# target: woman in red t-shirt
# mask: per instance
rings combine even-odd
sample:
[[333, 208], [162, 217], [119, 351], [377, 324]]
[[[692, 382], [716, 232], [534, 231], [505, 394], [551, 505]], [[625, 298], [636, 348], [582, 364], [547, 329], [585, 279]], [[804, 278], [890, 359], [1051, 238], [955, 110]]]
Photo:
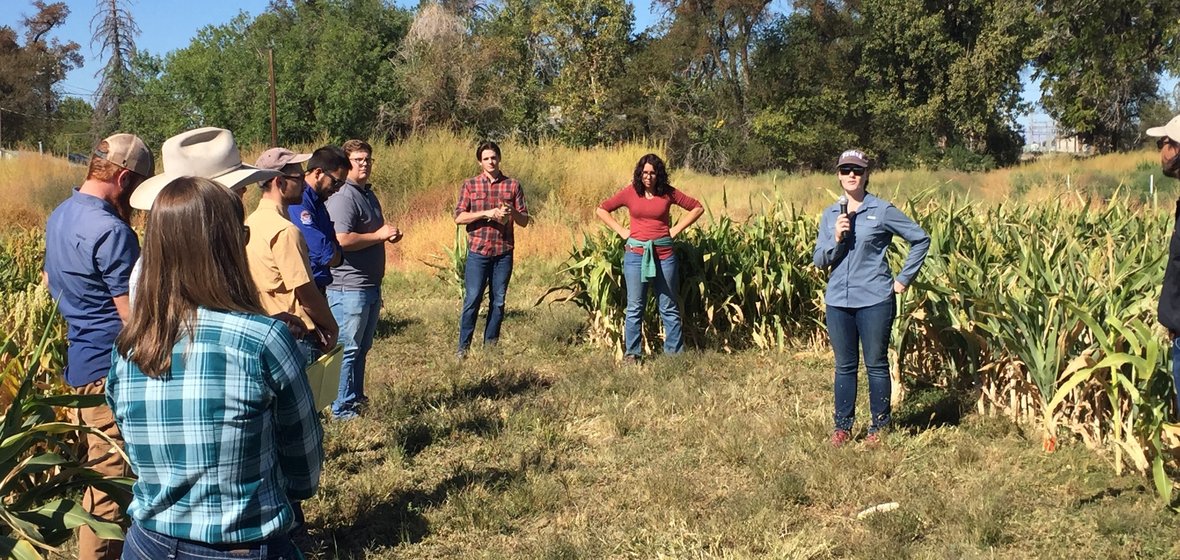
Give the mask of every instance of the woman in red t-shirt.
[[[671, 241], [701, 216], [705, 210], [699, 202], [672, 187], [669, 183], [665, 164], [656, 154], [646, 154], [638, 161], [630, 184], [602, 203], [596, 211], [597, 216], [626, 242], [623, 265], [627, 294], [624, 329], [626, 361], [638, 361], [642, 353], [641, 331], [648, 286], [653, 285], [657, 296], [658, 309], [665, 329], [664, 354], [677, 354], [683, 352], [681, 318], [676, 299], [678, 266]], [[625, 229], [610, 213], [621, 207], [627, 207], [631, 226]], [[670, 210], [674, 204], [688, 211], [670, 228]]]

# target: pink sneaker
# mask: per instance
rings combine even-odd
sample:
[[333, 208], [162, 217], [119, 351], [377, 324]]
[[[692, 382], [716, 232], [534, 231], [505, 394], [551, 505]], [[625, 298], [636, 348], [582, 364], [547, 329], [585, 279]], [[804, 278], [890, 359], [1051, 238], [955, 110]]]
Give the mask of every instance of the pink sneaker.
[[864, 444], [868, 447], [878, 447], [881, 443], [881, 439], [878, 433], [874, 432], [867, 435], [864, 440]]
[[836, 429], [832, 434], [830, 441], [831, 445], [835, 448], [839, 448], [849, 441], [851, 435], [849, 431], [840, 429]]

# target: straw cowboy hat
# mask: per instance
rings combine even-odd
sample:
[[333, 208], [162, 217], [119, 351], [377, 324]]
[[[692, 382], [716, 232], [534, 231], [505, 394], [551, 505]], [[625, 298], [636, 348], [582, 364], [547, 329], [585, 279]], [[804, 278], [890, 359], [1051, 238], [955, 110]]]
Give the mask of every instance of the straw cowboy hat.
[[259, 169], [242, 163], [240, 153], [230, 130], [212, 127], [205, 127], [184, 132], [166, 140], [162, 147], [163, 172], [147, 180], [133, 192], [130, 201], [131, 207], [142, 210], [150, 210], [155, 199], [164, 187], [176, 178], [190, 176], [210, 179], [231, 190], [250, 183], [263, 181], [280, 175], [280, 171]]

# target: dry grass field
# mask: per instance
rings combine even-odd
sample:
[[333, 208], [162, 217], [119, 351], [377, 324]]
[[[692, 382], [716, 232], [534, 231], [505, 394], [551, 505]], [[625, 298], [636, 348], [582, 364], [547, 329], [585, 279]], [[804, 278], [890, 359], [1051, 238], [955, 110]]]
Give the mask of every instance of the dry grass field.
[[[659, 146], [631, 144], [610, 148], [576, 149], [550, 144], [531, 146], [503, 143], [503, 170], [522, 182], [535, 221], [526, 234], [519, 235], [517, 254], [521, 260], [560, 261], [585, 232], [600, 228], [592, 213], [597, 204], [627, 183], [638, 157], [650, 151], [663, 152]], [[390, 260], [405, 271], [429, 271], [427, 264], [445, 260], [446, 249], [454, 247], [457, 231], [450, 217], [462, 179], [478, 172], [473, 152], [475, 141], [444, 132], [432, 132], [392, 145], [378, 145], [374, 147], [375, 170], [373, 180], [389, 219], [407, 234], [401, 243], [388, 248]], [[870, 190], [898, 203], [915, 194], [935, 192], [993, 204], [1014, 196], [1035, 202], [1062, 200], [1072, 204], [1098, 201], [1119, 189], [1123, 195], [1146, 197], [1149, 175], [1155, 173], [1158, 187], [1172, 193], [1172, 181], [1160, 175], [1154, 153], [1137, 152], [1077, 160], [1067, 156], [1048, 157], [1016, 167], [981, 173], [921, 170], [885, 171], [872, 174]], [[777, 198], [808, 211], [816, 211], [837, 197], [835, 175], [771, 172], [749, 177], [704, 175], [685, 170], [672, 170], [672, 184], [706, 204], [710, 216], [727, 215], [739, 220], [761, 211]], [[0, 161], [0, 223], [39, 227], [40, 220], [82, 180], [86, 169], [54, 157], [23, 153], [18, 158]], [[243, 147], [243, 159], [250, 163], [265, 147]], [[251, 206], [256, 196], [251, 193], [246, 202]], [[308, 151], [318, 146], [294, 146]]]

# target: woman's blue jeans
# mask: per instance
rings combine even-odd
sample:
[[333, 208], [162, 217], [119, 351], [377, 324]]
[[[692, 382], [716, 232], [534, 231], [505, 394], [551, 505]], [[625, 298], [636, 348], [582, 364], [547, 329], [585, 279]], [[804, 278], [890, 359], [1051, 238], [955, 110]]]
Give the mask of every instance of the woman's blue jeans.
[[678, 354], [683, 352], [682, 329], [681, 315], [676, 299], [678, 280], [678, 267], [675, 254], [663, 259], [659, 259], [655, 278], [644, 283], [641, 269], [642, 258], [640, 254], [628, 250], [624, 253], [623, 270], [627, 294], [627, 304], [625, 312], [624, 333], [626, 355], [638, 357], [643, 354], [642, 343], [642, 326], [648, 288], [653, 286], [657, 299], [657, 307], [664, 326], [665, 336], [663, 348], [665, 354]]
[[483, 336], [484, 345], [492, 345], [498, 343], [504, 314], [506, 294], [513, 269], [513, 253], [509, 252], [502, 255], [491, 257], [469, 251], [464, 269], [465, 295], [460, 320], [458, 347], [458, 352], [461, 356], [467, 351], [471, 344], [484, 292], [488, 287], [489, 309]]
[[123, 560], [226, 560], [235, 559], [258, 560], [295, 560], [303, 558], [286, 533], [262, 543], [225, 544], [215, 545], [173, 538], [141, 527], [137, 523], [133, 523], [125, 537]]
[[827, 305], [826, 320], [829, 335], [835, 358], [834, 401], [834, 420], [836, 429], [850, 431], [854, 422], [860, 352], [862, 349], [868, 379], [870, 411], [872, 415], [869, 432], [873, 433], [887, 426], [891, 419], [891, 382], [888, 363], [888, 350], [895, 311], [895, 297], [891, 295], [886, 301], [865, 308], [849, 308]]

